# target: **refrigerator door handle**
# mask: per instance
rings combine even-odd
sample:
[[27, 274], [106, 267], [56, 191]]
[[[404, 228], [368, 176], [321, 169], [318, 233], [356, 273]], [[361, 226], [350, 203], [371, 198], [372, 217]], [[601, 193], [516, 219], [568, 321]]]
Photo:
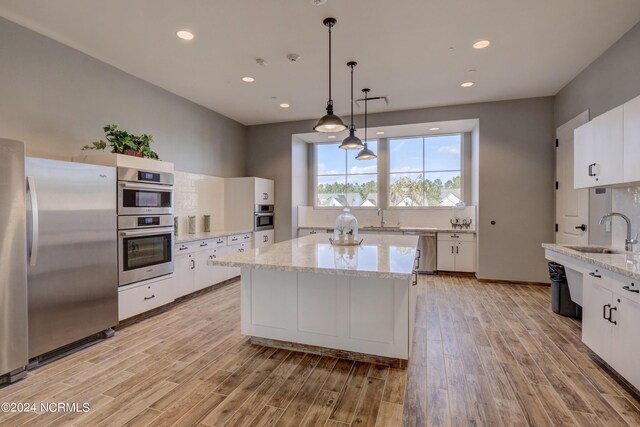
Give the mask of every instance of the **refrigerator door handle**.
[[30, 196], [32, 219], [31, 251], [29, 259], [29, 265], [33, 267], [37, 263], [39, 232], [39, 225], [38, 206], [36, 188], [34, 178], [33, 176], [27, 176], [27, 190]]

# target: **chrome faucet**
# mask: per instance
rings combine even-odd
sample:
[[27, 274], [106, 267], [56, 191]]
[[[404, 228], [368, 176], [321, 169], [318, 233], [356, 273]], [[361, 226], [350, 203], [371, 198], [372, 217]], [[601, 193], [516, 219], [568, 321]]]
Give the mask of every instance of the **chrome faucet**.
[[379, 208], [377, 212], [378, 216], [381, 217], [381, 223], [380, 227], [384, 227], [386, 223], [384, 219], [384, 213], [383, 209]]
[[626, 251], [632, 251], [632, 245], [638, 243], [638, 232], [632, 240], [631, 235], [631, 222], [629, 218], [625, 215], [617, 212], [613, 212], [605, 215], [599, 220], [599, 225], [604, 225], [606, 221], [615, 216], [618, 216], [625, 220], [627, 229], [626, 233], [625, 248]]

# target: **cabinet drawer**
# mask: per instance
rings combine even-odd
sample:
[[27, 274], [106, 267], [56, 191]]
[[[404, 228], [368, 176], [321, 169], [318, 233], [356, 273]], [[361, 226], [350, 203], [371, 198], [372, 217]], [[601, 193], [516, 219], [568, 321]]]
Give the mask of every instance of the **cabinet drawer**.
[[211, 239], [212, 244], [211, 246], [216, 248], [221, 247], [223, 247], [227, 245], [227, 236], [222, 236], [224, 237], [220, 237], [213, 239]]
[[240, 234], [232, 235], [228, 236], [227, 243], [229, 246], [234, 245], [245, 242], [250, 242], [252, 237], [252, 233], [242, 233], [244, 234]]
[[119, 321], [148, 311], [166, 304], [173, 301], [173, 295], [171, 287], [172, 277], [150, 283], [146, 283], [124, 290], [120, 290], [118, 294], [119, 300]]
[[640, 303], [640, 281], [602, 269], [600, 270], [607, 280], [607, 286], [614, 294], [628, 299], [636, 303]]
[[439, 241], [456, 241], [473, 242], [475, 237], [473, 233], [438, 233], [437, 237]]
[[251, 245], [247, 242], [243, 242], [245, 243], [240, 243], [228, 246], [228, 253], [231, 254], [238, 252], [245, 252], [250, 249]]
[[196, 241], [195, 242], [181, 243], [175, 245], [174, 250], [174, 251], [176, 255], [192, 253], [196, 251], [200, 250], [199, 244], [202, 242]]

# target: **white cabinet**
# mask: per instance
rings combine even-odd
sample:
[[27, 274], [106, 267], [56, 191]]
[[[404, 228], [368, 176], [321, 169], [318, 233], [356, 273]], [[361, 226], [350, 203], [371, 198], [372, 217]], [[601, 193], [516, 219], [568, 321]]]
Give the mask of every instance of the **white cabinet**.
[[266, 247], [274, 243], [274, 239], [275, 235], [274, 230], [267, 230], [263, 231], [259, 231], [254, 233], [254, 248], [261, 248]]
[[583, 276], [583, 304], [582, 341], [636, 388], [640, 387], [640, 373], [637, 362], [637, 356], [640, 351], [640, 337], [637, 332], [637, 326], [640, 322], [640, 296], [636, 291], [640, 286], [628, 278], [612, 277], [614, 274], [595, 269]]
[[173, 277], [168, 277], [164, 277], [152, 279], [119, 288], [118, 293], [118, 298], [119, 320], [123, 320], [167, 304], [174, 300], [172, 292]]
[[275, 192], [274, 186], [274, 182], [275, 181], [261, 178], [255, 178], [254, 190], [255, 198], [255, 204], [264, 205], [273, 205], [275, 198], [274, 194]]
[[470, 233], [438, 233], [437, 242], [437, 269], [441, 271], [468, 272], [475, 272], [475, 236]]
[[172, 285], [173, 289], [174, 298], [178, 298], [191, 293], [195, 291], [194, 282], [195, 272], [195, 265], [194, 254], [181, 254], [176, 256], [174, 262], [174, 276]]
[[624, 183], [624, 129], [623, 106], [619, 106], [595, 118], [588, 123], [574, 130], [574, 188], [583, 188]]
[[309, 235], [322, 234], [327, 234], [327, 229], [325, 228], [317, 228], [313, 229], [299, 228], [298, 231], [298, 237], [304, 237]]
[[638, 165], [638, 159], [640, 159], [640, 96], [628, 102], [623, 105], [624, 123], [624, 182], [631, 182], [640, 181], [640, 168]]
[[225, 252], [225, 248], [208, 248], [194, 254], [195, 265], [194, 290], [199, 290], [227, 280], [229, 278], [228, 268], [220, 266], [212, 266], [208, 265], [208, 260], [223, 256]]

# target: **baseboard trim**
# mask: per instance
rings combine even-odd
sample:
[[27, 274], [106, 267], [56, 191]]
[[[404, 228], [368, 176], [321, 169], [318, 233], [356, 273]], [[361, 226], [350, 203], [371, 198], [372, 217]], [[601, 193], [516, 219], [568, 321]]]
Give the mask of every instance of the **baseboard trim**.
[[250, 340], [251, 344], [282, 349], [338, 358], [376, 364], [401, 369], [407, 368], [407, 360], [382, 356], [371, 355], [343, 350], [333, 349], [310, 345], [259, 337], [252, 336]]

